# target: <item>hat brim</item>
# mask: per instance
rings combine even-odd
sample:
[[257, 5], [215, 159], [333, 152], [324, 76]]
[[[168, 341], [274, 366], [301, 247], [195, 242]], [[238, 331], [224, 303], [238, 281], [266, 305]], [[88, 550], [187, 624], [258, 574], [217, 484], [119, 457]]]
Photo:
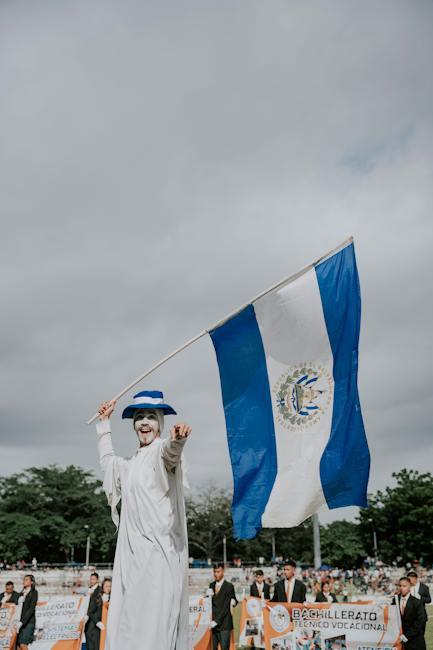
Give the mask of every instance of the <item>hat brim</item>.
[[135, 411], [140, 410], [147, 409], [158, 410], [162, 410], [165, 415], [177, 415], [176, 411], [168, 404], [157, 404], [157, 405], [149, 403], [142, 403], [144, 404], [130, 405], [125, 408], [122, 414], [122, 419], [132, 419]]

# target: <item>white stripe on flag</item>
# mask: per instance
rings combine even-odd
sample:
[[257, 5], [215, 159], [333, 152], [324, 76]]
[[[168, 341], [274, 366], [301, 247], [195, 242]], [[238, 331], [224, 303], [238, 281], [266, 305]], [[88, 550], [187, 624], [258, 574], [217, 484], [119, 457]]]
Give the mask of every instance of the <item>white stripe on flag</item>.
[[[254, 307], [265, 351], [274, 418], [278, 468], [275, 483], [261, 521], [264, 527], [285, 527], [298, 525], [326, 502], [320, 479], [320, 461], [330, 435], [333, 409], [333, 358], [328, 337], [316, 272], [312, 269], [294, 282], [260, 299]], [[321, 401], [326, 403], [326, 408], [317, 423], [301, 429], [297, 427], [287, 428], [287, 422], [283, 424], [278, 412], [276, 391], [279, 380], [292, 372], [312, 366], [316, 371], [322, 368], [321, 387], [326, 389]]]

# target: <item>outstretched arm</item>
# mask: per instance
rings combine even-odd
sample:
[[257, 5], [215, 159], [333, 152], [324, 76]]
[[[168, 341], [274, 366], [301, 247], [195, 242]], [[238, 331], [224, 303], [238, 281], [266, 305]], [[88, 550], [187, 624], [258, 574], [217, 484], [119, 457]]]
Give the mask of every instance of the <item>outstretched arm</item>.
[[177, 423], [170, 431], [170, 438], [163, 441], [162, 448], [162, 457], [167, 471], [174, 472], [177, 465], [180, 460], [183, 448], [189, 435], [191, 434], [191, 427], [185, 424]]

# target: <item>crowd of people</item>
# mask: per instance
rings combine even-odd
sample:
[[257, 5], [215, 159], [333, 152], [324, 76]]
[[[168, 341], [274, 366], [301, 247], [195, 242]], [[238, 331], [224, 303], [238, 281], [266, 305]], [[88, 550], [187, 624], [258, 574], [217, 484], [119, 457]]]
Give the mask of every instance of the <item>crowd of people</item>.
[[18, 650], [27, 650], [29, 644], [33, 643], [36, 621], [36, 606], [38, 599], [38, 592], [36, 588], [35, 577], [31, 574], [26, 574], [23, 578], [22, 588], [19, 593], [15, 589], [15, 584], [11, 581], [6, 582], [4, 591], [0, 595], [0, 607], [10, 604], [21, 605], [20, 619], [16, 623], [16, 629], [17, 633], [16, 646]]
[[428, 618], [426, 607], [431, 601], [430, 588], [420, 580], [416, 570], [411, 569], [396, 582], [392, 583], [391, 572], [384, 567], [343, 572], [338, 569], [305, 570], [296, 578], [296, 563], [292, 560], [287, 560], [279, 573], [280, 579], [275, 582], [271, 595], [272, 579], [266, 578], [262, 569], [255, 570], [254, 580], [250, 587], [250, 595], [277, 602], [306, 602], [307, 586], [311, 588], [315, 603], [333, 603], [341, 601], [349, 602], [347, 587], [351, 584], [369, 586], [376, 590], [383, 588], [383, 593], [389, 597], [389, 603], [399, 607], [402, 624], [402, 634], [400, 638], [405, 650], [426, 650], [425, 631]]
[[[385, 567], [351, 570], [330, 569], [324, 568], [318, 570], [306, 569], [299, 571], [295, 561], [287, 560], [278, 570], [276, 580], [259, 568], [252, 573], [249, 589], [249, 594], [266, 602], [307, 602], [307, 591], [317, 603], [348, 602], [351, 585], [357, 591], [363, 593], [362, 585], [389, 596], [389, 602], [399, 607], [402, 621], [402, 640], [405, 650], [425, 650], [424, 636], [427, 620], [426, 605], [431, 602], [429, 587], [419, 579], [418, 572], [411, 569], [395, 583], [392, 579], [391, 570]], [[213, 566], [213, 579], [206, 593], [212, 598], [212, 618], [211, 627], [213, 650], [229, 650], [233, 626], [233, 611], [238, 602], [233, 583], [225, 578], [225, 566], [221, 563]], [[34, 638], [36, 621], [35, 613], [38, 596], [34, 575], [25, 574], [21, 589], [17, 591], [13, 582], [9, 580], [0, 596], [0, 607], [9, 604], [21, 605], [20, 619], [17, 623], [17, 649], [26, 650]], [[90, 574], [88, 592], [89, 600], [85, 624], [87, 650], [99, 650], [101, 633], [105, 628], [103, 620], [103, 604], [110, 601], [111, 577], [106, 577], [101, 582], [97, 571]]]
[[[296, 578], [297, 565], [295, 561], [287, 560], [283, 565], [276, 582], [272, 584], [272, 579], [266, 577], [262, 569], [255, 570], [253, 580], [250, 586], [250, 596], [259, 597], [264, 602], [269, 601], [281, 603], [305, 603], [307, 598], [307, 584], [311, 585], [315, 603], [335, 603], [340, 601], [337, 592], [343, 577], [338, 570], [304, 571]], [[430, 591], [427, 585], [420, 581], [416, 570], [410, 570], [395, 584], [389, 599], [389, 603], [399, 607], [402, 624], [402, 634], [400, 639], [406, 650], [425, 650], [425, 631], [428, 618], [426, 607], [431, 601]], [[232, 583], [225, 581], [223, 564], [214, 565], [214, 581], [210, 583], [208, 592], [212, 597], [212, 620], [211, 624], [213, 649], [229, 650], [231, 633], [233, 629], [233, 609], [238, 603]], [[364, 572], [356, 576], [351, 572], [343, 578], [350, 582], [356, 577], [365, 579]], [[379, 569], [379, 578], [383, 575]], [[342, 598], [347, 601], [345, 594]]]
[[[35, 577], [31, 574], [26, 574], [23, 578], [23, 583], [20, 591], [16, 591], [14, 583], [10, 580], [5, 583], [4, 591], [0, 595], [0, 607], [13, 604], [20, 606], [19, 619], [16, 624], [16, 650], [28, 650], [28, 646], [34, 641], [36, 624], [36, 607], [38, 600]], [[111, 577], [104, 578], [101, 585], [98, 573], [93, 572], [90, 577], [88, 590], [89, 600], [85, 622], [86, 650], [99, 650], [101, 631], [106, 629], [102, 620], [103, 602], [109, 602], [111, 591]]]

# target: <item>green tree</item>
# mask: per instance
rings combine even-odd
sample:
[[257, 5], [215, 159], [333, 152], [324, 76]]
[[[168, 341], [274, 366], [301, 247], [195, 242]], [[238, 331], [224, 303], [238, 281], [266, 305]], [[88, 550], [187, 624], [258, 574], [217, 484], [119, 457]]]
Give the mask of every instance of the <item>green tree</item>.
[[240, 556], [244, 561], [257, 563], [258, 559], [262, 557], [269, 561], [272, 555], [272, 537], [275, 536], [276, 552], [278, 556], [295, 558], [299, 563], [311, 563], [313, 559], [313, 536], [311, 519], [292, 529], [263, 529], [253, 540], [237, 540], [233, 538], [233, 533], [231, 513], [231, 497], [227, 490], [209, 486], [197, 495], [188, 498], [186, 504], [190, 556], [203, 559], [223, 560], [223, 537], [226, 536], [227, 552], [228, 561]]
[[106, 498], [101, 489], [101, 482], [93, 477], [93, 473], [74, 466], [63, 468], [51, 466], [40, 468], [32, 467], [20, 473], [0, 479], [0, 555], [12, 562], [21, 557], [27, 559], [36, 556], [40, 562], [64, 562], [70, 560], [75, 548], [75, 560], [84, 561], [86, 538], [90, 534], [93, 561], [112, 561], [115, 544], [115, 530], [111, 520]]
[[361, 565], [363, 560], [367, 554], [364, 545], [359, 525], [353, 522], [343, 521], [335, 521], [328, 525], [321, 527], [320, 533], [321, 539], [321, 548], [322, 562], [331, 566], [348, 567], [355, 565]]
[[39, 522], [33, 517], [25, 514], [4, 512], [6, 513], [0, 513], [0, 556], [5, 558], [14, 559], [28, 557], [30, 554], [30, 549], [40, 536], [40, 529]]
[[223, 536], [230, 540], [232, 533], [232, 527], [230, 505], [230, 500], [227, 491], [210, 486], [194, 497], [186, 498], [186, 509], [188, 524], [188, 534], [190, 555], [194, 557], [209, 558], [222, 558]]
[[433, 563], [433, 538], [425, 531], [430, 531], [433, 525], [433, 477], [431, 473], [422, 473], [412, 470], [403, 469], [392, 475], [396, 482], [396, 486], [387, 488], [383, 491], [379, 491], [369, 497], [369, 509], [361, 510], [359, 517], [361, 537], [368, 553], [374, 556], [374, 549], [373, 540], [375, 531], [376, 535], [379, 557], [384, 561], [390, 563], [400, 557], [405, 562], [418, 559], [429, 563]]

